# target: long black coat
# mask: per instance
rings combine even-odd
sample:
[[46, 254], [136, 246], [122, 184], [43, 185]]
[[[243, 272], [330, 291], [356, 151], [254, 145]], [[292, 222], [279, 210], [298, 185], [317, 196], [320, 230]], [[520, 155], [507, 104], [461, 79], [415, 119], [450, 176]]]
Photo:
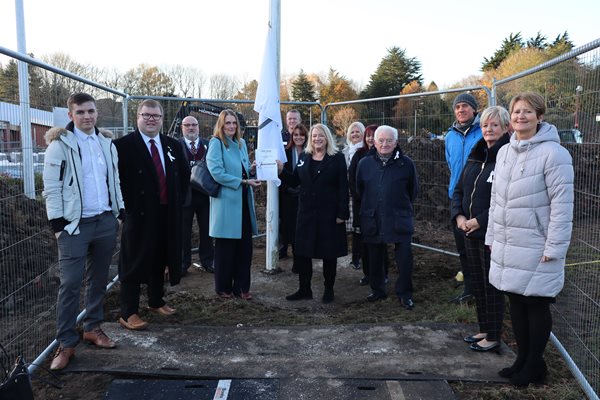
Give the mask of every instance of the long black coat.
[[168, 240], [166, 244], [158, 242], [158, 218], [160, 207], [158, 180], [151, 156], [137, 128], [133, 133], [127, 135], [114, 142], [118, 152], [121, 189], [125, 203], [125, 219], [122, 232], [119, 268], [119, 274], [121, 282], [147, 283], [149, 274], [155, 262], [154, 251], [149, 251], [161, 245], [166, 245], [170, 280], [172, 286], [180, 281], [182, 257], [182, 205], [189, 186], [189, 168], [180, 143], [174, 139], [161, 134], [160, 138], [165, 164], [168, 198]]
[[330, 259], [344, 256], [348, 253], [345, 227], [345, 223], [337, 224], [336, 217], [345, 221], [349, 218], [347, 170], [344, 156], [341, 152], [331, 156], [326, 154], [321, 163], [318, 172], [314, 179], [311, 174], [312, 154], [303, 153], [293, 174], [288, 171], [284, 170], [281, 179], [291, 186], [300, 186], [295, 243], [295, 255], [304, 257], [322, 259]]
[[[290, 244], [294, 243], [296, 224], [298, 209], [298, 200], [299, 188], [290, 186], [283, 181], [279, 188], [280, 235], [281, 239], [280, 243]], [[293, 160], [292, 153], [293, 149], [285, 149], [287, 160], [283, 167], [289, 174], [293, 174], [294, 169], [292, 164]]]
[[510, 138], [508, 134], [504, 134], [491, 148], [487, 149], [487, 144], [483, 138], [479, 140], [473, 148], [470, 154], [460, 179], [454, 190], [451, 205], [451, 220], [456, 223], [455, 218], [459, 215], [463, 215], [468, 219], [476, 218], [480, 228], [468, 235], [469, 238], [481, 240], [485, 240], [487, 227], [493, 177], [493, 172], [495, 168], [496, 156], [500, 148], [509, 142]]
[[352, 198], [353, 203], [352, 214], [352, 226], [356, 228], [360, 227], [360, 207], [361, 205], [360, 198], [358, 195], [356, 187], [356, 174], [359, 162], [366, 156], [369, 150], [366, 146], [358, 149], [353, 156], [350, 164], [348, 168], [348, 178], [349, 182], [350, 194]]
[[397, 243], [409, 240], [414, 232], [413, 215], [413, 203], [417, 195], [419, 186], [417, 172], [412, 160], [403, 154], [400, 148], [396, 147], [387, 163], [383, 164], [374, 148], [359, 162], [356, 177], [356, 183], [357, 193], [361, 201], [360, 215], [361, 231], [364, 243]]

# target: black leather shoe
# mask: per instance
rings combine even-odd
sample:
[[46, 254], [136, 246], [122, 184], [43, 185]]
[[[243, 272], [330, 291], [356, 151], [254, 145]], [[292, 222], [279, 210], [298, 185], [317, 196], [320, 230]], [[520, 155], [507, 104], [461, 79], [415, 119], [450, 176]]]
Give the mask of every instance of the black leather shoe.
[[401, 299], [399, 301], [401, 306], [407, 310], [411, 310], [414, 309], [415, 305], [412, 299], [409, 299], [411, 298], [405, 300]]
[[351, 261], [350, 266], [351, 268], [352, 266], [352, 268], [357, 270], [361, 268], [360, 261], [361, 260], [356, 260], [358, 261]]
[[367, 301], [371, 302], [375, 302], [379, 301], [384, 300], [387, 298], [387, 295], [380, 295], [375, 293], [371, 293], [366, 297]]
[[359, 284], [360, 286], [364, 286], [369, 285], [369, 277], [367, 276], [362, 276], [364, 277], [360, 279]]
[[494, 343], [487, 346], [482, 346], [477, 343], [473, 343], [470, 345], [470, 349], [475, 351], [482, 352], [486, 352], [495, 350], [497, 351], [500, 347], [500, 342], [492, 342]]
[[470, 344], [479, 342], [480, 341], [486, 337], [487, 336], [479, 337], [474, 337], [477, 335], [472, 335], [463, 338], [463, 341]]
[[214, 273], [214, 268], [212, 264], [207, 265], [203, 266], [203, 268], [206, 272], [210, 273]]
[[312, 291], [308, 291], [298, 290], [298, 291], [290, 295], [286, 296], [286, 300], [290, 301], [303, 300], [308, 300], [313, 298]]

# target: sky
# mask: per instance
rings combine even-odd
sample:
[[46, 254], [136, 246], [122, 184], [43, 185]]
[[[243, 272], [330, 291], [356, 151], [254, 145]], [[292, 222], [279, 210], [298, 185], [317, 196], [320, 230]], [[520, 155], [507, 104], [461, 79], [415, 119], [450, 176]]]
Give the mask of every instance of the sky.
[[[520, 32], [525, 40], [541, 32], [551, 41], [566, 30], [576, 47], [600, 38], [598, 19], [600, 12], [600, 0], [528, 0], [479, 1], [469, 0], [420, 0], [416, 1], [388, 0], [281, 0], [281, 78], [295, 76], [301, 69], [308, 73], [327, 73], [330, 67], [363, 88], [389, 48], [396, 46], [405, 50], [407, 56], [420, 61], [424, 84], [434, 81], [441, 88], [446, 88], [472, 75], [479, 75], [484, 56], [490, 58], [509, 34]], [[168, 1], [136, 0], [105, 0], [92, 2], [77, 0], [23, 0], [24, 8], [27, 52], [39, 57], [58, 52], [68, 53], [76, 62], [125, 71], [142, 63], [159, 66], [178, 65], [197, 67], [206, 76], [225, 73], [245, 82], [259, 77], [269, 17], [269, 0], [172, 0]], [[17, 51], [15, 0], [0, 0], [0, 46]]]

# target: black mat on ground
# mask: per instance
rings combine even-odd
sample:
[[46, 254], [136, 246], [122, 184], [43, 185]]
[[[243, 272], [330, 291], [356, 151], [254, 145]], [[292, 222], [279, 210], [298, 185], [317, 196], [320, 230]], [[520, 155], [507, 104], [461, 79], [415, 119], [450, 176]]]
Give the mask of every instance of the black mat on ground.
[[286, 400], [309, 399], [382, 400], [393, 400], [397, 399], [410, 400], [424, 399], [433, 400], [451, 400], [456, 398], [446, 381], [391, 381], [320, 379], [300, 379], [218, 380], [158, 380], [136, 379], [120, 379], [112, 382], [103, 400], [244, 400]]
[[504, 381], [496, 375], [498, 370], [514, 362], [514, 353], [503, 344], [501, 354], [473, 352], [462, 340], [466, 330], [462, 324], [412, 324], [260, 327], [222, 327], [157, 325], [146, 331], [128, 331], [112, 323], [103, 325], [106, 333], [118, 343], [118, 348], [109, 350], [81, 344], [76, 348], [76, 355], [65, 371], [122, 373], [132, 375], [197, 379], [221, 379], [225, 377], [242, 379], [283, 378], [314, 378], [397, 380], [435, 380]]

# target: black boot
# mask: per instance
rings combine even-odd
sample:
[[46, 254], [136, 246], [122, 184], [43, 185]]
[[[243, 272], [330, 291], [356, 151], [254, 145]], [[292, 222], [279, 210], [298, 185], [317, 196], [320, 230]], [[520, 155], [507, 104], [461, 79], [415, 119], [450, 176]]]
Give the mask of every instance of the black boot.
[[299, 289], [298, 291], [290, 295], [286, 296], [286, 300], [293, 301], [299, 300], [312, 299], [313, 297], [312, 292], [309, 288], [308, 290], [304, 289]]
[[322, 298], [322, 302], [325, 304], [327, 304], [333, 302], [334, 298], [334, 292], [333, 287], [326, 287]]

